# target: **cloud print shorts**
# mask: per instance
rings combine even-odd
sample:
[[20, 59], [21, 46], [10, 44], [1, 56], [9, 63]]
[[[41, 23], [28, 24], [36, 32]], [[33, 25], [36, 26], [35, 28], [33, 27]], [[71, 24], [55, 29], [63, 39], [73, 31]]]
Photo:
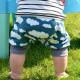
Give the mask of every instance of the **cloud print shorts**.
[[65, 30], [64, 24], [63, 21], [59, 21], [57, 20], [45, 18], [33, 17], [16, 17], [16, 22], [15, 20], [14, 26], [11, 32], [11, 34], [9, 40], [9, 41], [12, 46], [24, 48], [26, 47], [31, 43], [36, 41], [37, 40], [38, 40], [43, 44], [46, 46], [47, 46], [53, 49], [58, 49], [56, 50], [64, 48], [70, 45], [70, 39], [66, 31]]

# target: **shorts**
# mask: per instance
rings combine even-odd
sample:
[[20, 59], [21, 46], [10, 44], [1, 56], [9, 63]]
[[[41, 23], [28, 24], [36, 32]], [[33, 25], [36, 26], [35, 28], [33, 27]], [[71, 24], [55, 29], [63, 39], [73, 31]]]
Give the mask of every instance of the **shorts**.
[[[68, 50], [66, 46], [65, 48], [59, 49], [52, 49], [51, 47], [52, 55], [53, 56], [67, 56], [68, 54]], [[23, 47], [22, 49], [22, 47], [18, 47], [11, 45], [10, 49], [10, 53], [17, 54], [25, 54], [27, 51], [27, 47]]]
[[43, 44], [46, 46], [47, 46], [54, 49], [59, 49], [64, 48], [70, 45], [70, 38], [68, 34], [65, 29], [65, 27], [63, 21], [60, 21], [52, 19], [45, 18], [33, 17], [16, 17], [16, 22], [15, 20], [14, 26], [11, 32], [10, 38], [9, 39], [9, 43], [14, 46], [19, 47], [26, 47], [37, 40], [38, 40]]

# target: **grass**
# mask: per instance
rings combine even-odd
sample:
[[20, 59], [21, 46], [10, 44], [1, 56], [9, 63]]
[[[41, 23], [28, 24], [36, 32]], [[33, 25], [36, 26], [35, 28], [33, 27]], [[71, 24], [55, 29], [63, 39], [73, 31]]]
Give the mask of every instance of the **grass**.
[[[51, 52], [49, 48], [44, 46], [45, 45], [43, 45], [38, 41], [36, 41], [33, 45], [33, 43], [30, 45], [28, 50], [26, 54], [26, 59], [24, 64], [22, 73], [21, 78], [21, 80], [59, 80], [59, 79], [55, 79], [54, 74], [54, 69], [53, 64], [54, 66], [52, 59]], [[66, 71], [69, 75], [69, 77], [65, 79], [60, 79], [62, 80], [80, 80], [80, 13], [75, 13], [71, 14], [66, 14], [66, 18], [67, 17], [64, 21], [65, 26], [66, 30], [68, 33], [71, 39], [71, 44], [68, 48], [69, 50], [68, 54], [69, 52], [68, 59], [68, 63]], [[3, 60], [4, 59], [0, 59], [0, 80], [11, 80], [9, 76], [8, 75], [9, 70], [10, 72], [9, 59], [10, 58]], [[12, 25], [12, 21], [10, 18], [10, 29], [11, 31], [11, 27], [14, 25]]]

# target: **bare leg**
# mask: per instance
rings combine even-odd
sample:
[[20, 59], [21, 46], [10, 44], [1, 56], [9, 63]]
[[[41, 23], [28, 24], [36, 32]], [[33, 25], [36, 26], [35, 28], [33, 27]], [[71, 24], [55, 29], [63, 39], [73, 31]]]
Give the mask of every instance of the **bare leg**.
[[[22, 71], [22, 70], [25, 59], [25, 54], [15, 54], [11, 53], [10, 56], [10, 65], [12, 72], [11, 78], [15, 80], [16, 80], [17, 76], [19, 79]], [[18, 78], [17, 80], [19, 80]]]
[[55, 71], [55, 76], [56, 78], [62, 76], [65, 71], [65, 70], [67, 66], [67, 56], [57, 57], [53, 56], [54, 67]]

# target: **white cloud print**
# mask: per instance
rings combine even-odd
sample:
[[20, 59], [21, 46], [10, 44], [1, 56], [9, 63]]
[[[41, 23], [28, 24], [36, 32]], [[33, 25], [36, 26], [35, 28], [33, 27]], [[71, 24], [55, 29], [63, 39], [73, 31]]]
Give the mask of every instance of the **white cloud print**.
[[16, 24], [14, 24], [14, 29], [17, 30], [18, 30], [18, 28]]
[[57, 32], [57, 30], [60, 31], [62, 33], [63, 33], [63, 29], [61, 25], [60, 26], [56, 25], [55, 28]]
[[48, 38], [49, 36], [50, 35], [44, 32], [41, 32], [33, 30], [28, 32], [30, 33], [29, 34], [34, 36], [38, 38]]
[[45, 41], [44, 39], [39, 39], [39, 40], [43, 45]]
[[43, 24], [42, 26], [46, 28], [52, 28], [50, 24]]
[[23, 22], [23, 18], [19, 17], [17, 17], [16, 19], [16, 23], [17, 22], [21, 24]]
[[39, 19], [43, 21], [46, 21], [48, 22], [53, 19], [46, 18], [42, 18], [36, 17]]
[[63, 37], [61, 37], [60, 40], [65, 40], [65, 38]]
[[27, 32], [25, 30], [21, 29], [18, 30], [22, 33]]
[[60, 25], [57, 30], [58, 30], [62, 33], [63, 33], [63, 29], [61, 25]]
[[32, 26], [39, 25], [39, 22], [35, 20], [29, 18], [25, 21]]
[[56, 22], [61, 23], [61, 21], [57, 20], [55, 20]]
[[57, 49], [57, 47], [51, 46], [50, 45], [51, 48], [56, 49]]
[[63, 45], [63, 49], [65, 47], [67, 47], [67, 45]]
[[55, 28], [56, 31], [58, 25], [56, 25]]
[[11, 32], [11, 37], [19, 39], [21, 39], [21, 36], [16, 33], [12, 31]]
[[9, 38], [9, 42], [13, 45], [17, 45], [16, 44], [13, 40], [13, 39], [10, 40]]
[[51, 38], [56, 37], [54, 38], [58, 38], [57, 34], [56, 33], [51, 36], [49, 37]]
[[50, 39], [49, 40], [50, 42], [54, 44], [59, 44], [59, 41], [58, 40]]
[[20, 43], [20, 46], [25, 46], [29, 43]]
[[29, 38], [33, 40], [37, 40], [35, 38], [30, 36], [26, 34], [24, 36]]

